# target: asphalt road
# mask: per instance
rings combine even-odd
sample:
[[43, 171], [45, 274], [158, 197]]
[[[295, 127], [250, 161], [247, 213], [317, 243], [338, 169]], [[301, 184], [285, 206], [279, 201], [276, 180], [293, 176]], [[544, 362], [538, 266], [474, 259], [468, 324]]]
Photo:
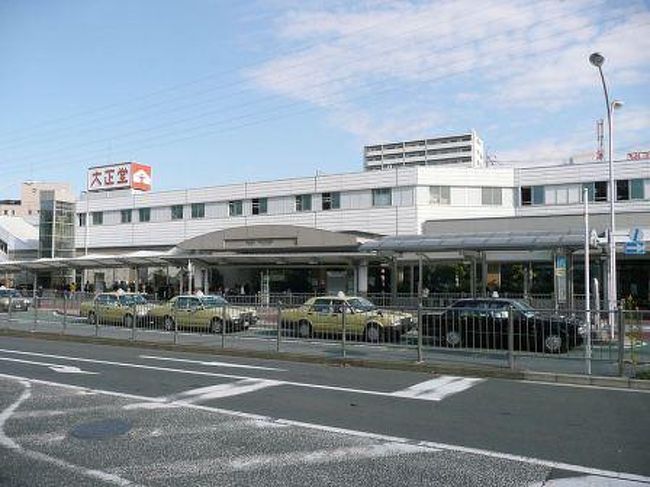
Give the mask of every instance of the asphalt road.
[[650, 485], [650, 458], [648, 439], [650, 431], [650, 393], [626, 390], [427, 375], [419, 373], [258, 360], [22, 338], [1, 337], [0, 350], [0, 486], [91, 485], [365, 485], [369, 486], [422, 485]]

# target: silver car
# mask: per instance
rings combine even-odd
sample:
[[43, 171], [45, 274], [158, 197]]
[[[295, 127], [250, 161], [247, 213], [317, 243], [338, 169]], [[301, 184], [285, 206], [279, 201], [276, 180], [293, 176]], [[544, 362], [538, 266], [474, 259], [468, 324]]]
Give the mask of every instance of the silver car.
[[31, 300], [22, 296], [22, 294], [17, 289], [0, 288], [0, 312], [8, 312], [11, 305], [11, 311], [27, 311], [31, 305]]

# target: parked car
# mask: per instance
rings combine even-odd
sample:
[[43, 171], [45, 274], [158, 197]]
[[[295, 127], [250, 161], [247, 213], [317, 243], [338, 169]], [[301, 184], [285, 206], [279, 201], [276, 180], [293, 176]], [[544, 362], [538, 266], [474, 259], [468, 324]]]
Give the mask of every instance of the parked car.
[[120, 324], [128, 327], [132, 327], [135, 319], [137, 324], [141, 325], [148, 322], [148, 313], [151, 306], [143, 295], [138, 293], [131, 293], [122, 291], [98, 293], [93, 300], [82, 302], [80, 306], [80, 316], [85, 317], [90, 324]]
[[163, 326], [166, 330], [183, 329], [203, 329], [215, 333], [221, 333], [225, 322], [225, 332], [241, 331], [248, 328], [257, 322], [258, 317], [254, 308], [229, 304], [227, 300], [217, 295], [199, 295], [182, 295], [174, 297], [164, 304], [152, 308], [149, 313], [150, 319], [156, 324]]
[[563, 353], [582, 343], [582, 323], [577, 319], [537, 310], [521, 300], [498, 298], [479, 298], [477, 299], [462, 299], [455, 302], [448, 308], [438, 313], [422, 313], [422, 338], [430, 339], [445, 347], [455, 347], [508, 349], [508, 338], [509, 313], [512, 313], [515, 350], [526, 350], [550, 353]]
[[19, 290], [8, 288], [0, 287], [0, 312], [8, 312], [11, 304], [11, 311], [27, 311], [31, 305], [31, 300], [22, 296]]
[[341, 334], [343, 330], [343, 315], [345, 310], [345, 317], [346, 333], [356, 335], [370, 342], [377, 342], [385, 340], [399, 341], [400, 337], [412, 327], [413, 321], [411, 314], [378, 309], [373, 303], [363, 297], [349, 296], [322, 296], [309, 299], [300, 307], [281, 310], [281, 324], [283, 328], [293, 330], [302, 338], [310, 337], [315, 334], [324, 333]]

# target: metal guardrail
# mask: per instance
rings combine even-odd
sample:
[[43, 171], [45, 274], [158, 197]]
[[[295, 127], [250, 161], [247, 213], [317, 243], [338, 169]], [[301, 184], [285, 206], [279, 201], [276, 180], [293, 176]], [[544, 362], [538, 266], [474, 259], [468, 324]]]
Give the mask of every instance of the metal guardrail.
[[650, 365], [650, 310], [618, 311], [613, 314], [613, 324], [609, 323], [610, 315], [606, 312], [590, 312], [591, 333], [588, 329], [585, 310], [538, 309], [525, 311], [499, 306], [475, 309], [408, 305], [381, 309], [381, 313], [365, 313], [346, 308], [307, 308], [278, 301], [262, 304], [242, 301], [215, 308], [177, 309], [154, 303], [119, 306], [86, 305], [78, 296], [47, 296], [34, 298], [27, 309], [10, 306], [4, 313], [0, 307], [0, 327], [5, 328], [114, 338], [272, 351], [297, 351], [301, 353], [380, 358], [408, 361], [445, 360], [542, 371], [550, 363], [572, 363], [571, 372], [590, 373], [594, 364], [599, 364], [599, 374], [634, 375], [638, 369]]

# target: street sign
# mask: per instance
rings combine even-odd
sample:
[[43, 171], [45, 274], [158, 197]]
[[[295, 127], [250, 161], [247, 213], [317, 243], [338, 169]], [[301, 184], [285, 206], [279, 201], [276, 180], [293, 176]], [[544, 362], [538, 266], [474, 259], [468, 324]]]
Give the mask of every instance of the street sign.
[[642, 229], [637, 228], [633, 228], [630, 233], [629, 240], [625, 244], [624, 250], [624, 254], [629, 255], [644, 255], [646, 252], [644, 237]]

